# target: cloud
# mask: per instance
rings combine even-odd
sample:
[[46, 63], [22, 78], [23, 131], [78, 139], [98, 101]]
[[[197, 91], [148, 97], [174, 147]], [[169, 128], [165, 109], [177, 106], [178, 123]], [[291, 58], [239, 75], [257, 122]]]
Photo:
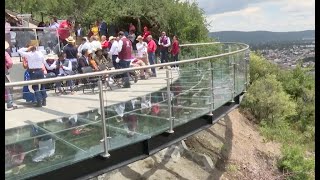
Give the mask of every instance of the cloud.
[[[314, 29], [315, 25], [315, 0], [270, 0], [266, 1], [256, 0], [233, 0], [235, 1], [227, 0], [197, 0], [200, 7], [206, 7], [204, 9], [207, 17], [207, 21], [211, 23], [210, 31], [236, 30], [243, 31], [266, 30], [273, 31], [296, 31], [310, 29]], [[215, 5], [215, 7], [210, 7], [208, 3]]]

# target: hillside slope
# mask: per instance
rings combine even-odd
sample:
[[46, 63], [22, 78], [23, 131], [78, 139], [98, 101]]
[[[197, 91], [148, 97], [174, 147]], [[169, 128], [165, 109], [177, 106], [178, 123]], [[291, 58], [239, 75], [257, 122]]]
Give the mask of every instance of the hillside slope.
[[272, 142], [265, 142], [263, 137], [261, 137], [255, 127], [245, 118], [236, 109], [230, 113], [218, 123], [208, 129], [194, 135], [184, 141], [192, 153], [204, 154], [211, 158], [213, 164], [213, 168], [209, 169], [193, 159], [185, 153], [178, 155], [171, 155], [175, 152], [160, 152], [153, 156], [136, 162], [121, 168], [95, 178], [101, 180], [126, 180], [130, 179], [135, 180], [148, 179], [152, 180], [165, 179], [173, 180], [177, 179], [190, 180], [200, 180], [205, 179], [209, 180], [222, 179], [282, 179], [281, 175], [276, 168], [275, 163], [280, 154], [280, 145]]

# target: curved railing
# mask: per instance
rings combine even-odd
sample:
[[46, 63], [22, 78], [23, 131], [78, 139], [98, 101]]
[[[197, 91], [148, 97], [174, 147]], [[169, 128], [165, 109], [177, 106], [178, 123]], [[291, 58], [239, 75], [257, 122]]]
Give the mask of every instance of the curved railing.
[[[143, 69], [144, 67], [105, 71], [39, 80], [5, 83], [6, 88], [27, 86], [37, 84], [45, 84], [92, 77], [98, 77], [97, 93], [84, 93], [80, 91], [73, 95], [56, 96], [53, 90], [48, 90], [47, 107], [34, 108], [22, 100], [16, 100], [22, 108], [11, 111], [6, 111], [6, 128], [5, 132], [6, 146], [6, 179], [22, 179], [32, 177], [61, 168], [98, 155], [109, 157], [109, 152], [137, 142], [144, 141], [164, 132], [173, 133], [176, 128], [206, 114], [210, 114], [223, 105], [234, 100], [234, 98], [245, 91], [248, 80], [248, 45], [239, 43], [208, 43], [181, 45], [180, 61], [152, 65], [147, 68], [157, 68], [157, 78], [144, 79], [132, 84], [131, 89], [120, 89], [115, 87], [111, 90], [102, 83], [102, 77], [115, 75], [120, 73]], [[169, 67], [174, 65], [179, 65], [179, 70]], [[158, 70], [159, 66], [165, 69]]]

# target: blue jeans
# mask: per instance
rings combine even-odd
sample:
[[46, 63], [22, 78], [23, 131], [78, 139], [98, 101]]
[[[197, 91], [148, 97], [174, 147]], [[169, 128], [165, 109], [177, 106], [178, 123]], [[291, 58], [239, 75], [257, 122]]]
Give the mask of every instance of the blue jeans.
[[[70, 87], [70, 91], [73, 91], [73, 81], [71, 80], [67, 80], [66, 82], [68, 87], [69, 86]], [[59, 82], [56, 82], [56, 86], [59, 91], [61, 91], [61, 84], [63, 83]], [[63, 74], [62, 76], [64, 76]]]
[[119, 55], [112, 55], [112, 62], [115, 69], [120, 69], [120, 66], [119, 65], [116, 61], [116, 60], [118, 56]]
[[[129, 77], [129, 72], [126, 72], [122, 74], [122, 78], [125, 86], [130, 85], [129, 79], [130, 75]], [[119, 63], [119, 65], [121, 69], [128, 68], [130, 67], [130, 61], [120, 60]]]
[[[47, 95], [44, 85], [41, 85], [40, 91], [39, 89], [39, 85], [32, 85], [32, 89], [35, 91], [35, 95], [37, 102], [41, 102], [47, 98]], [[30, 80], [42, 79], [44, 78], [44, 74], [42, 69], [38, 69], [34, 70], [29, 70], [30, 76]]]
[[[149, 64], [151, 65], [155, 64], [155, 53], [153, 52], [149, 52], [148, 55]], [[156, 71], [155, 68], [151, 68], [153, 74], [156, 75]]]
[[159, 51], [161, 52], [161, 63], [165, 63], [168, 62], [168, 48], [163, 48]]

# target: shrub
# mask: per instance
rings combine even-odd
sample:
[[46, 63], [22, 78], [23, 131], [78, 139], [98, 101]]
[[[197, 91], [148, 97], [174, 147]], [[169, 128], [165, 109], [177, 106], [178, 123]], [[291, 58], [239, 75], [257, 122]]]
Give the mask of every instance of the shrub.
[[304, 157], [304, 152], [302, 148], [298, 146], [288, 146], [283, 148], [282, 153], [283, 157], [278, 161], [278, 167], [284, 171], [287, 171], [292, 172], [292, 175], [287, 179], [302, 180], [312, 179], [313, 173], [315, 167], [314, 158], [310, 158], [308, 159]]

